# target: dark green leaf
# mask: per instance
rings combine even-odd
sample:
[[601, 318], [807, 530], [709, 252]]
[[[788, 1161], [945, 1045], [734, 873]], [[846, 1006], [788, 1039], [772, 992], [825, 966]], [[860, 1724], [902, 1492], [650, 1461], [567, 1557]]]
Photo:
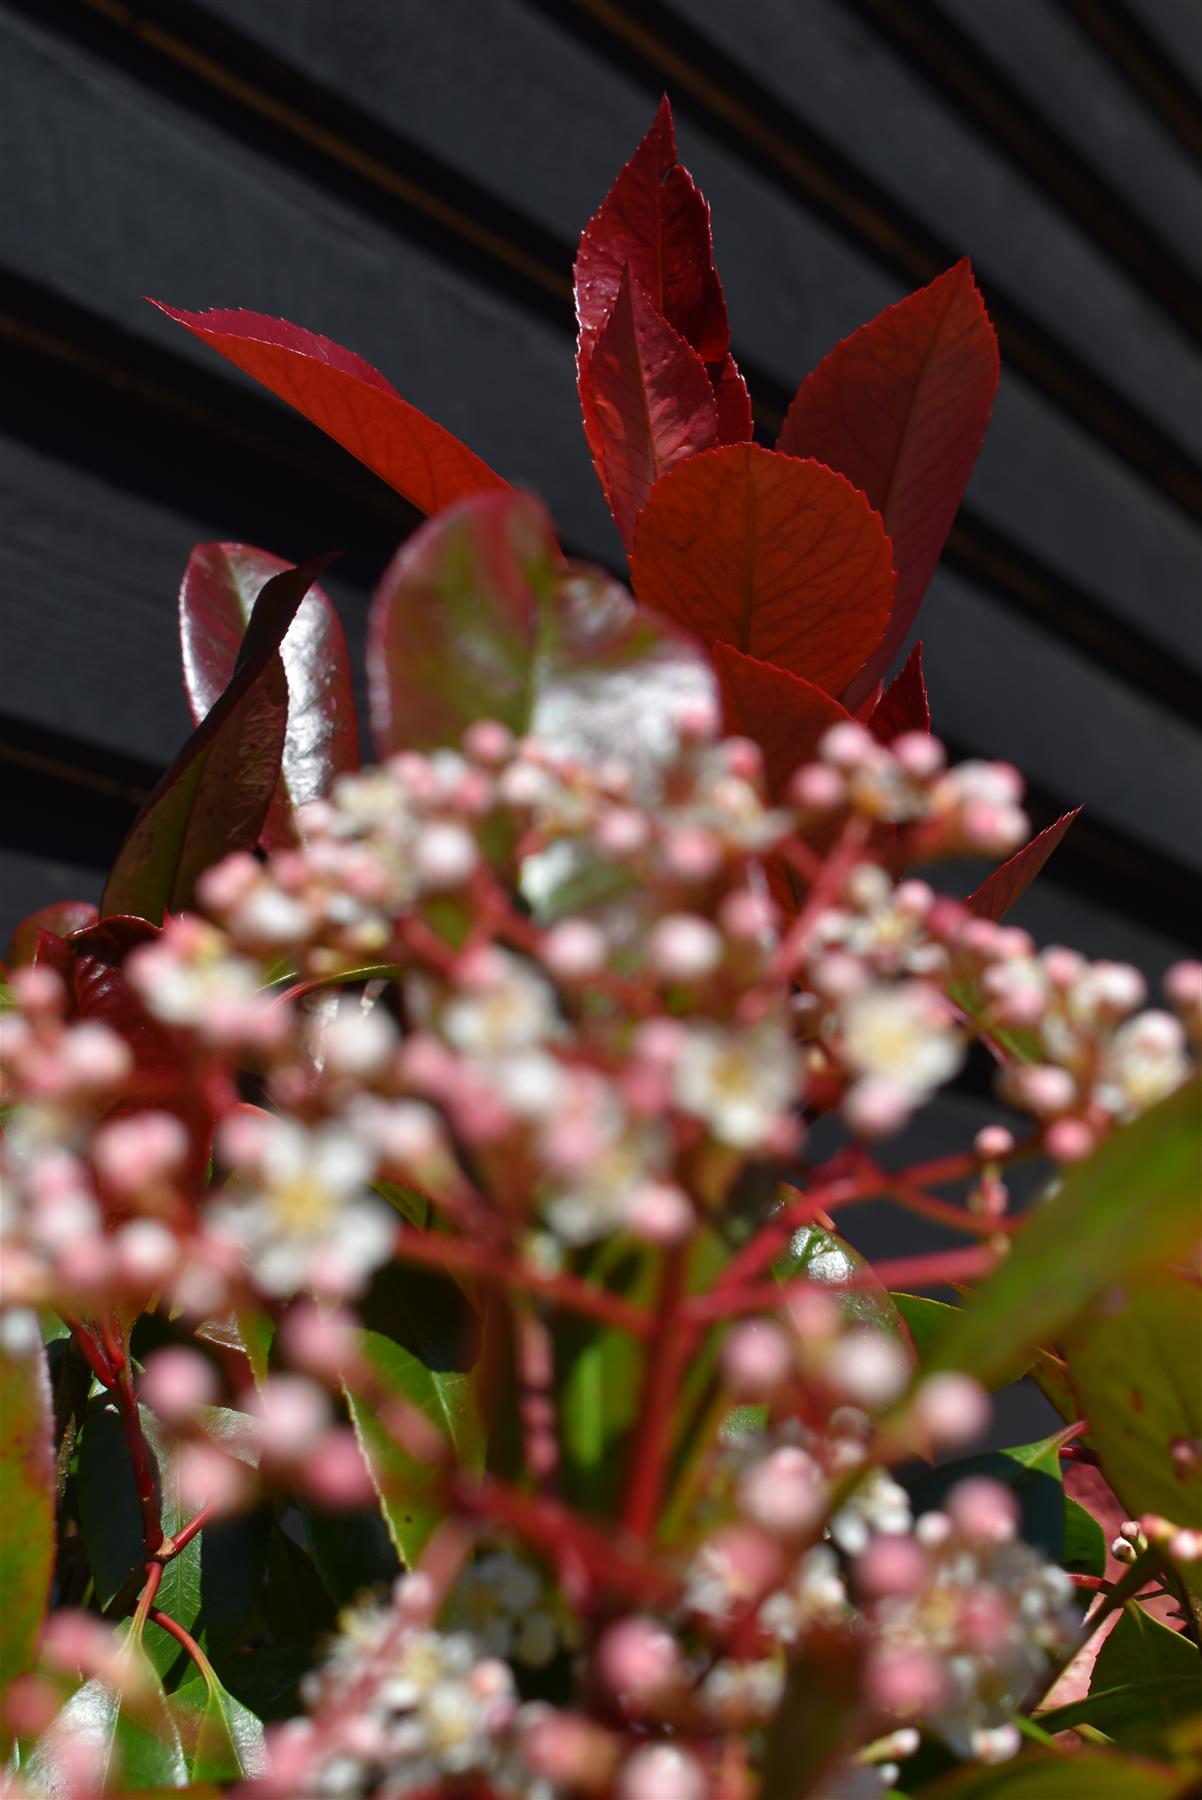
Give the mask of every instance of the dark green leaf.
[[[268, 1539], [264, 1585], [259, 1596], [259, 1609], [272, 1636], [280, 1643], [306, 1646], [311, 1657], [313, 1641], [333, 1627], [337, 1612], [308, 1554], [277, 1522]], [[241, 1667], [242, 1658], [230, 1658], [221, 1665], [223, 1678], [234, 1692], [262, 1715], [263, 1709], [248, 1698], [232, 1670]]]
[[338, 1606], [346, 1605], [365, 1590], [390, 1586], [400, 1572], [398, 1556], [387, 1527], [378, 1511], [325, 1512], [304, 1503], [300, 1509], [309, 1551], [327, 1592]]
[[1098, 1521], [1077, 1501], [1066, 1493], [1065, 1498], [1065, 1536], [1062, 1566], [1070, 1572], [1100, 1577], [1106, 1572], [1107, 1548], [1105, 1535]]
[[217, 1673], [228, 1690], [257, 1717], [266, 1721], [276, 1721], [294, 1716], [302, 1710], [298, 1691], [300, 1680], [316, 1661], [313, 1643], [306, 1642], [265, 1645], [224, 1659], [216, 1664]]
[[0, 1349], [0, 1648], [0, 1696], [14, 1678], [31, 1669], [48, 1599], [54, 1559], [56, 1474], [52, 1437], [52, 1404], [46, 1357], [35, 1313], [9, 1313], [10, 1329]]
[[[591, 1512], [608, 1512], [625, 1474], [623, 1442], [639, 1412], [644, 1354], [642, 1346], [633, 1335], [560, 1311], [553, 1321], [558, 1427], [565, 1498]], [[615, 1244], [592, 1254], [589, 1274], [634, 1303], [647, 1304], [654, 1293], [659, 1258], [653, 1253]]]
[[132, 914], [159, 924], [166, 913], [186, 907], [199, 874], [231, 851], [251, 849], [258, 840], [277, 781], [285, 738], [289, 694], [279, 647], [309, 587], [333, 558], [324, 556], [274, 577], [260, 593], [229, 686], [190, 737], [143, 807], [120, 848], [100, 903], [102, 914]]
[[[1202, 1458], [1194, 1447], [1202, 1442], [1202, 1289], [1190, 1277], [1168, 1275], [1125, 1290], [1122, 1301], [1082, 1323], [1065, 1344], [1071, 1376], [1107, 1480], [1133, 1518], [1150, 1511], [1192, 1528], [1202, 1527]], [[1175, 1443], [1183, 1453], [1175, 1461], [1172, 1453]]]
[[986, 1476], [1010, 1489], [1021, 1510], [1020, 1535], [1053, 1562], [1062, 1562], [1065, 1546], [1065, 1502], [1059, 1453], [1059, 1438], [1054, 1436], [1034, 1443], [976, 1455], [921, 1475], [909, 1485], [915, 1513], [941, 1508], [948, 1491], [958, 1482], [969, 1477]]
[[1092, 1158], [1067, 1169], [1059, 1192], [1036, 1211], [1001, 1266], [951, 1324], [933, 1352], [937, 1365], [962, 1370], [988, 1382], [1021, 1372], [1039, 1346], [1061, 1337], [1106, 1290], [1189, 1250], [1198, 1231], [1197, 1199], [1202, 1168], [1202, 1149], [1197, 1126], [1202, 1083], [1196, 1079], [1130, 1124], [1117, 1129]]
[[207, 1675], [198, 1671], [179, 1687], [170, 1706], [178, 1725], [192, 1781], [230, 1781], [252, 1778], [262, 1772], [266, 1765], [263, 1725], [257, 1716], [226, 1690], [211, 1669]]
[[[263, 844], [272, 849], [297, 842], [296, 808], [326, 795], [336, 775], [359, 766], [358, 728], [345, 635], [333, 605], [321, 587], [313, 586], [303, 600], [280, 645], [287, 685], [287, 726], [280, 774], [263, 829]], [[179, 609], [184, 682], [193, 719], [198, 725], [217, 702], [233, 675], [246, 627], [257, 600], [272, 578], [289, 570], [285, 561], [246, 544], [206, 543], [193, 548], [180, 590]]]

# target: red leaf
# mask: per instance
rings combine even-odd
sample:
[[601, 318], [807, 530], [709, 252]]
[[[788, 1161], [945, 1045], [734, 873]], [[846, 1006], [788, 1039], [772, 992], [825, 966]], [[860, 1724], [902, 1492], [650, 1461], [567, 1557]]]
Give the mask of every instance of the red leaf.
[[916, 731], [929, 733], [931, 728], [929, 703], [922, 671], [921, 642], [915, 644], [901, 670], [879, 699], [868, 718], [868, 727], [878, 742], [887, 745], [905, 732]]
[[607, 498], [627, 550], [632, 546], [635, 519], [657, 480], [684, 459], [718, 444], [716, 403], [706, 367], [694, 350], [665, 322], [627, 271], [623, 276], [613, 311], [598, 337], [591, 358], [578, 377], [588, 437]]
[[685, 461], [656, 485], [638, 521], [631, 567], [639, 600], [670, 615], [709, 642], [723, 642], [812, 682], [832, 694], [840, 692], [878, 644], [888, 616], [893, 589], [889, 544], [879, 517], [845, 479], [814, 461], [802, 461], [751, 445], [723, 447]]
[[20, 922], [14, 929], [9, 942], [8, 959], [13, 967], [33, 962], [37, 953], [40, 935], [44, 931], [61, 937], [94, 923], [99, 917], [98, 909], [91, 902], [68, 900], [48, 904], [36, 910]]
[[[324, 591], [315, 585], [304, 598], [280, 645], [288, 689], [287, 725], [281, 771], [260, 839], [269, 850], [297, 843], [296, 808], [326, 795], [336, 774], [359, 766], [358, 727], [346, 641], [338, 614]], [[179, 609], [184, 683], [193, 720], [199, 724], [215, 704], [233, 676], [245, 629], [260, 591], [272, 577], [292, 567], [283, 560], [249, 545], [210, 543], [194, 547], [180, 588]]]
[[721, 286], [713, 262], [709, 207], [677, 159], [671, 109], [665, 96], [649, 130], [581, 236], [574, 274], [579, 333], [578, 368], [586, 366], [595, 342], [614, 307], [627, 265], [654, 307], [705, 362], [721, 362], [729, 346], [729, 329]]
[[753, 433], [753, 418], [750, 397], [746, 383], [732, 355], [728, 353], [714, 380], [714, 391], [717, 410], [719, 443], [726, 445], [751, 441]]
[[763, 753], [768, 792], [773, 800], [782, 800], [791, 775], [804, 763], [813, 760], [819, 740], [828, 728], [851, 717], [828, 693], [809, 682], [722, 644], [715, 644], [712, 654], [722, 696], [725, 723], [730, 732], [754, 739]]
[[777, 447], [793, 455], [815, 457], [846, 475], [882, 514], [894, 548], [898, 587], [885, 638], [846, 698], [853, 709], [885, 672], [905, 639], [935, 567], [981, 445], [997, 386], [999, 366], [995, 335], [966, 259], [924, 288], [886, 310], [832, 350], [802, 384], [788, 412]]
[[320, 336], [288, 323], [245, 310], [189, 312], [150, 302], [291, 405], [424, 513], [433, 513], [465, 494], [508, 484], [452, 434], [401, 398], [381, 374], [354, 354]]
[[999, 922], [1018, 900], [1040, 872], [1082, 810], [1079, 805], [1046, 828], [989, 876], [963, 903], [975, 915]]
[[231, 851], [252, 848], [259, 838], [279, 776], [287, 723], [288, 691], [279, 646], [311, 584], [334, 558], [327, 554], [272, 578], [260, 592], [243, 638], [237, 664], [229, 685], [181, 750], [137, 816], [118, 853], [101, 899], [102, 912], [132, 914], [158, 923], [165, 914], [187, 905], [197, 878], [208, 867]]

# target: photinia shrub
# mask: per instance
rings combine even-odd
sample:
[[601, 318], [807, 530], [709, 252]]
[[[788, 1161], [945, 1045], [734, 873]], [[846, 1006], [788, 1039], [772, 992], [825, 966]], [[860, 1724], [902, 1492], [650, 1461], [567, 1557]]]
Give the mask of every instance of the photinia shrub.
[[[15, 932], [3, 1025], [5, 1234], [0, 1332], [0, 1719], [11, 1795], [505, 1796], [720, 1800], [1173, 1800], [1198, 1780], [1202, 1510], [1198, 1117], [1202, 965], [1178, 965], [1156, 1009], [1135, 969], [1034, 942], [1002, 921], [1073, 821], [1030, 837], [1015, 769], [948, 759], [932, 728], [917, 647], [890, 682], [985, 430], [998, 371], [993, 333], [966, 263], [863, 327], [802, 382], [775, 449], [754, 442], [701, 195], [679, 163], [667, 103], [582, 236], [576, 269], [581, 414], [634, 586], [565, 560], [547, 515], [349, 351], [257, 314], [165, 311], [295, 406], [430, 516], [383, 575], [369, 626], [371, 766], [363, 768], [345, 642], [316, 560], [296, 569], [248, 545], [197, 546], [179, 591], [183, 672], [196, 729], [134, 823], [95, 907], [51, 905]], [[997, 1104], [968, 1142], [918, 1163], [895, 1141], [973, 1055], [993, 1063]], [[1044, 1441], [982, 1451], [991, 1389], [1028, 1371], [1064, 1422]], [[874, 1265], [853, 1248], [858, 1203], [886, 1200], [944, 1241]], [[972, 855], [987, 866], [974, 894], [950, 899], [913, 871]]]

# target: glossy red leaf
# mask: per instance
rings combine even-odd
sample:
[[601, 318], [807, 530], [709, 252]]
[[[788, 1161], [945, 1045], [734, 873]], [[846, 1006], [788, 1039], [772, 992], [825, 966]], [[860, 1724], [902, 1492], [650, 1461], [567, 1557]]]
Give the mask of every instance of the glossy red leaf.
[[733, 444], [751, 441], [753, 433], [753, 417], [750, 397], [746, 383], [732, 355], [728, 354], [714, 378], [714, 391], [718, 422], [718, 440], [720, 444]]
[[638, 599], [670, 615], [710, 643], [722, 642], [838, 694], [879, 644], [894, 592], [889, 543], [879, 517], [845, 478], [813, 461], [803, 461], [749, 444], [716, 449], [681, 464], [656, 485], [637, 524], [631, 572]]
[[851, 718], [844, 707], [821, 688], [782, 669], [721, 644], [714, 645], [712, 655], [722, 697], [725, 724], [729, 732], [750, 738], [758, 744], [764, 757], [765, 775], [770, 796], [779, 802], [784, 796], [790, 776], [804, 763], [813, 760], [819, 740], [828, 728]]
[[893, 611], [883, 641], [846, 698], [853, 710], [881, 677], [905, 640], [935, 567], [981, 445], [997, 387], [999, 365], [996, 339], [968, 261], [962, 261], [929, 285], [886, 310], [831, 351], [801, 385], [786, 418], [777, 447], [792, 455], [814, 457], [845, 474], [882, 514], [894, 548], [897, 587]]
[[36, 910], [20, 922], [14, 929], [9, 942], [8, 961], [14, 967], [34, 962], [41, 932], [46, 931], [60, 937], [94, 923], [99, 916], [98, 909], [91, 902], [68, 900], [48, 904]]
[[698, 354], [665, 322], [627, 271], [623, 276], [613, 310], [596, 341], [591, 358], [580, 374], [580, 393], [588, 437], [611, 510], [628, 551], [632, 545], [635, 519], [656, 481], [683, 460], [718, 444], [717, 408], [707, 369]]
[[224, 693], [190, 737], [137, 816], [118, 853], [102, 897], [102, 912], [134, 914], [158, 924], [166, 913], [186, 906], [199, 874], [229, 852], [252, 848], [259, 838], [279, 776], [287, 723], [288, 691], [279, 646], [311, 584], [334, 558], [328, 554], [273, 577], [260, 592], [244, 636], [236, 668]]
[[[359, 733], [345, 636], [336, 610], [321, 587], [312, 586], [280, 644], [288, 691], [287, 727], [280, 774], [260, 840], [269, 850], [297, 843], [296, 808], [327, 794], [335, 776], [359, 765]], [[179, 592], [179, 611], [184, 682], [192, 717], [198, 724], [217, 702], [232, 677], [245, 629], [257, 598], [267, 581], [291, 568], [284, 560], [248, 545], [211, 543], [194, 547]]]
[[989, 876], [964, 902], [965, 906], [977, 916], [997, 921], [1003, 918], [1039, 874], [1082, 810], [1079, 805], [1046, 828]]
[[574, 274], [579, 336], [578, 367], [583, 368], [616, 301], [623, 274], [628, 266], [655, 308], [706, 362], [720, 362], [728, 351], [729, 331], [722, 289], [714, 266], [709, 208], [677, 157], [671, 109], [665, 96], [648, 131], [581, 236]]
[[618, 746], [637, 778], [661, 762], [672, 739], [664, 720], [678, 705], [714, 705], [713, 673], [695, 640], [635, 603], [627, 591], [602, 572], [564, 563], [544, 508], [532, 495], [511, 493], [471, 497], [413, 534], [380, 582], [369, 625], [369, 686], [373, 735], [381, 758], [401, 748], [457, 744], [466, 726], [481, 718], [499, 719], [519, 735], [531, 733], [558, 751], [591, 763]]
[[404, 400], [372, 365], [327, 339], [289, 323], [244, 310], [183, 311], [152, 300], [159, 309], [291, 405], [424, 513], [433, 513], [468, 493], [507, 486], [504, 480], [451, 433]]
[[921, 642], [915, 644], [902, 668], [880, 697], [868, 717], [868, 727], [878, 742], [887, 745], [903, 733], [914, 731], [929, 733], [931, 728], [930, 708], [922, 670]]

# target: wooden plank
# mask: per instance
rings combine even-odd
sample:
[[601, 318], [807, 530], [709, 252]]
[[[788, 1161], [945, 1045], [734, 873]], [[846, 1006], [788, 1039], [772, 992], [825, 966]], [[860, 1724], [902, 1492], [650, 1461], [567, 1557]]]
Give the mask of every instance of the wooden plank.
[[[567, 248], [648, 120], [647, 91], [586, 52], [577, 40], [516, 0], [489, 0], [485, 10], [464, 0], [443, 0], [437, 32], [418, 30], [411, 3], [382, 16], [371, 0], [344, 0], [341, 31], [331, 36], [321, 0], [266, 0], [249, 10], [234, 0], [208, 0], [208, 8], [273, 49], [313, 79], [354, 93], [356, 103], [377, 123], [403, 120], [406, 132], [445, 158], [459, 177], [475, 176], [504, 201], [524, 207]], [[1202, 576], [1202, 541], [1179, 516], [1009, 371], [971, 501], [992, 529], [1009, 535], [1191, 667], [1202, 670], [1202, 624], [1192, 597]], [[686, 112], [681, 116], [681, 146], [714, 206], [717, 244], [740, 352], [786, 399], [801, 373], [842, 336], [904, 291], [871, 261], [835, 239], [827, 227], [762, 180]], [[543, 147], [570, 132], [571, 156], [549, 157]], [[507, 46], [500, 61], [491, 50], [497, 41]]]
[[[1167, 134], [1097, 46], [1053, 0], [944, 0], [933, 8], [969, 37], [1029, 100], [1157, 231], [1194, 270], [1202, 273], [1202, 172], [1174, 137]], [[1188, 9], [1202, 30], [1202, 9], [1187, 0]]]

